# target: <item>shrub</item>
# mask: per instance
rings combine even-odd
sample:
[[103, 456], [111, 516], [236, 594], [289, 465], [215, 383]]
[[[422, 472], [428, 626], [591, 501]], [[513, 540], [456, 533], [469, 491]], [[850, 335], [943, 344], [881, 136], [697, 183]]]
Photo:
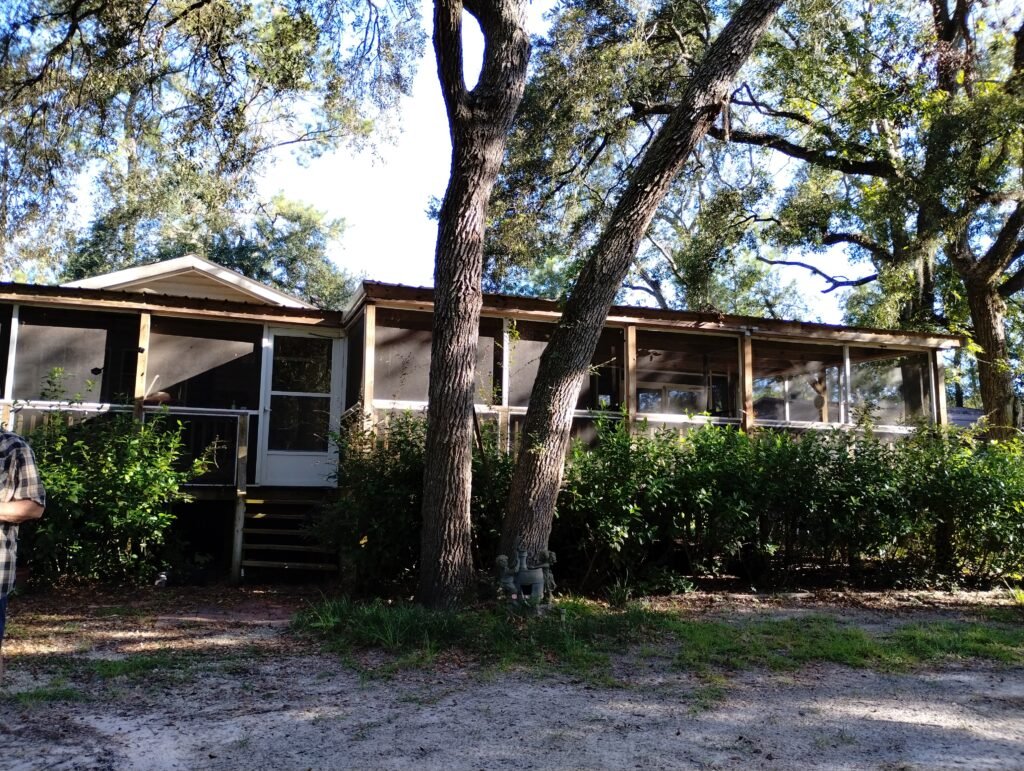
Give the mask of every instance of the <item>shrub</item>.
[[43, 518], [25, 529], [22, 547], [26, 561], [31, 563], [33, 580], [51, 584], [63, 580], [135, 581], [152, 577], [167, 530], [173, 521], [170, 504], [188, 499], [181, 486], [205, 470], [205, 459], [199, 459], [183, 470], [178, 465], [183, 453], [182, 428], [161, 415], [142, 424], [126, 413], [98, 415], [76, 423], [68, 413], [56, 412], [27, 437], [34, 450], [47, 494], [47, 509]]
[[864, 580], [867, 567], [891, 580], [985, 581], [1024, 570], [1024, 443], [980, 441], [975, 433], [927, 426], [891, 444], [874, 435], [869, 424], [856, 431], [809, 432], [802, 435], [764, 429], [748, 435], [729, 427], [705, 426], [682, 435], [666, 431], [630, 433], [624, 422], [602, 422], [593, 448], [577, 444], [571, 453], [551, 546], [569, 558], [560, 560], [560, 569], [569, 574], [576, 565], [578, 584], [590, 589], [629, 578], [639, 586], [672, 585], [664, 577], [679, 573], [733, 572], [756, 582], [783, 580], [792, 570], [842, 571], [855, 581]]
[[[357, 593], [381, 595], [409, 594], [415, 582], [420, 552], [420, 532], [426, 422], [424, 416], [407, 412], [394, 414], [375, 431], [364, 428], [358, 419], [346, 425], [333, 437], [339, 450], [339, 489], [337, 499], [320, 510], [314, 529], [317, 538], [339, 549], [349, 583]], [[498, 451], [493, 430], [483, 431], [483, 451], [474, 446], [472, 500], [473, 541], [477, 566], [489, 570], [497, 547], [502, 511], [510, 479], [511, 459]]]
[[[624, 420], [599, 420], [596, 443], [572, 445], [550, 542], [557, 554], [559, 583], [597, 595], [627, 596], [635, 591], [683, 592], [692, 585], [685, 576], [725, 573], [738, 575], [757, 585], [785, 582], [806, 571], [857, 582], [986, 581], [1024, 571], [1024, 443], [981, 441], [974, 433], [927, 426], [891, 444], [864, 425], [859, 430], [794, 433], [765, 430], [747, 434], [726, 426], [704, 426], [682, 434], [671, 430], [629, 429]], [[342, 454], [341, 500], [323, 519], [352, 570], [354, 588], [365, 593], [405, 593], [412, 587], [419, 556], [420, 501], [425, 427], [422, 417], [397, 414], [377, 435], [351, 429], [339, 437]], [[485, 453], [475, 452], [472, 514], [477, 566], [489, 571], [494, 553], [513, 460], [496, 449], [492, 432], [485, 432]]]

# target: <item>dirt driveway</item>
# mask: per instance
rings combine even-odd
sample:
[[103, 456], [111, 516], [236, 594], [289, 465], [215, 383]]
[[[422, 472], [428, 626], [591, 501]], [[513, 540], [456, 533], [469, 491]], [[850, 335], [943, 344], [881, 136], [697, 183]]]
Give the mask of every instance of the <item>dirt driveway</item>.
[[[403, 671], [385, 678], [367, 677], [289, 631], [288, 620], [315, 592], [249, 589], [153, 590], [107, 595], [68, 593], [15, 598], [5, 652], [9, 668], [0, 699], [0, 738], [3, 769], [332, 769], [336, 768], [429, 769], [659, 768], [1024, 769], [1024, 672], [1022, 668], [975, 662], [950, 663], [941, 669], [894, 674], [817, 664], [791, 673], [747, 672], [732, 674], [709, 699], [707, 682], [674, 668], [649, 651], [635, 650], [614, 663], [617, 687], [604, 687], [567, 677], [488, 671], [443, 654], [429, 670]], [[999, 600], [997, 595], [916, 595], [783, 597], [768, 601], [739, 597], [687, 596], [693, 613], [828, 614], [874, 629], [913, 619], [973, 617]]]

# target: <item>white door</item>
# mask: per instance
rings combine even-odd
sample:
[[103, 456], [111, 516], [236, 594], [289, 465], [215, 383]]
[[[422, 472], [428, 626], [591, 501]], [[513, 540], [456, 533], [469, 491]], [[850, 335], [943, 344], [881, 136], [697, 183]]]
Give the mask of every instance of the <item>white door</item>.
[[264, 337], [265, 352], [262, 385], [262, 407], [259, 433], [260, 449], [257, 478], [261, 485], [300, 486], [332, 486], [336, 484], [337, 454], [329, 433], [336, 428], [340, 416], [343, 390], [344, 348], [342, 339], [315, 333], [271, 328]]

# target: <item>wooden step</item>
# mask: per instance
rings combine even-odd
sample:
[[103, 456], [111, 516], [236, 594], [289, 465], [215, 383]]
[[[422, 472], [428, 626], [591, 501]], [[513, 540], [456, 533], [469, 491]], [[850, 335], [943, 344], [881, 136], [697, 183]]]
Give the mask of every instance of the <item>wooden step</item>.
[[242, 546], [246, 550], [276, 550], [313, 553], [334, 554], [335, 550], [321, 546], [313, 545], [285, 544], [255, 544], [249, 543]]
[[251, 560], [243, 560], [241, 564], [244, 567], [259, 567], [264, 568], [287, 569], [322, 571], [337, 571], [338, 567], [334, 564], [318, 563], [301, 563], [277, 561]]
[[291, 535], [296, 536], [301, 535], [305, 535], [305, 531], [298, 529], [272, 528], [243, 528], [243, 534], [285, 535]]
[[267, 499], [247, 498], [246, 501], [247, 506], [261, 506], [265, 505], [278, 506], [289, 506], [312, 507], [317, 505], [321, 502], [320, 500], [300, 499]]
[[300, 514], [293, 514], [266, 512], [252, 512], [246, 511], [246, 519], [255, 519], [259, 520], [266, 519], [271, 519], [287, 521], [308, 521], [308, 516]]

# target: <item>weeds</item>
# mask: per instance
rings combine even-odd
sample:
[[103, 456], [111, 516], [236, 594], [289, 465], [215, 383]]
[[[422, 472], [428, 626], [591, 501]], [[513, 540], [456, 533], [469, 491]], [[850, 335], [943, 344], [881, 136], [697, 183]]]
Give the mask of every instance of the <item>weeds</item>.
[[158, 672], [179, 671], [189, 663], [183, 657], [162, 653], [134, 655], [123, 658], [95, 661], [90, 663], [89, 668], [95, 675], [103, 679], [111, 679], [121, 677], [132, 679], [139, 679]]
[[1008, 582], [1004, 582], [1009, 597], [1018, 608], [1024, 608], [1024, 587], [1010, 585]]
[[46, 703], [61, 702], [77, 702], [86, 700], [85, 694], [75, 688], [65, 685], [63, 680], [57, 679], [48, 685], [29, 690], [12, 693], [5, 697], [8, 701], [23, 706], [33, 706]]
[[[694, 620], [672, 611], [657, 611], [634, 602], [619, 610], [580, 600], [567, 601], [542, 617], [527, 617], [509, 613], [503, 608], [482, 608], [461, 612], [431, 612], [415, 606], [331, 600], [310, 608], [295, 621], [298, 629], [319, 635], [351, 661], [359, 650], [378, 649], [393, 655], [384, 668], [386, 672], [430, 662], [443, 651], [455, 651], [472, 658], [485, 667], [553, 669], [593, 680], [608, 680], [612, 655], [632, 649], [672, 650], [676, 667], [708, 677], [716, 673], [759, 668], [791, 670], [813, 662], [895, 671], [957, 659], [982, 659], [1009, 664], [1024, 664], [1024, 628], [981, 623], [945, 622], [907, 624], [890, 633], [876, 635], [821, 615], [779, 620]], [[714, 699], [716, 681], [709, 681], [703, 701]]]

